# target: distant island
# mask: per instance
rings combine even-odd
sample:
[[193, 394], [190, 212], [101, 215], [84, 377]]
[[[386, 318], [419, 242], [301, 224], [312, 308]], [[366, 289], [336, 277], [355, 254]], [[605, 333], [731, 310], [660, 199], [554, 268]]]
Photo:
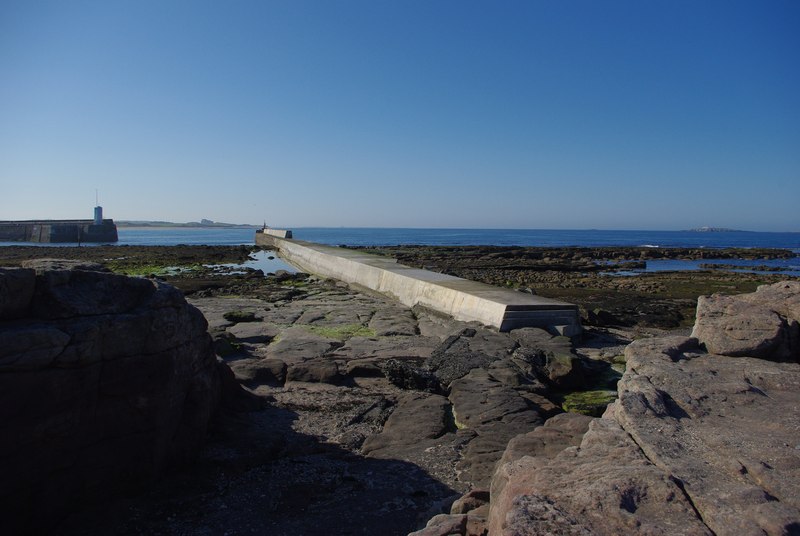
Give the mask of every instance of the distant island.
[[148, 221], [126, 220], [117, 220], [117, 227], [160, 227], [167, 228], [171, 227], [184, 228], [257, 228], [261, 226], [248, 224], [237, 224], [218, 222], [206, 219], [202, 219], [198, 222], [193, 222], [179, 223], [163, 221]]
[[740, 230], [727, 228], [713, 227], [704, 226], [699, 228], [689, 229], [688, 232], [745, 232]]

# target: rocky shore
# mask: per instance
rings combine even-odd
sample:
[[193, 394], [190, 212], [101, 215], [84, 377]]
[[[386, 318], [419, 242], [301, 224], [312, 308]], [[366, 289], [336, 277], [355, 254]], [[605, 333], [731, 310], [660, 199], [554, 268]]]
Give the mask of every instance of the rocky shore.
[[[702, 299], [692, 339], [688, 328], [668, 331], [646, 322], [647, 314], [631, 314], [631, 325], [597, 320], [582, 339], [572, 340], [529, 327], [505, 333], [455, 321], [424, 309], [408, 309], [382, 297], [302, 274], [217, 274], [202, 269], [167, 276], [205, 317], [217, 360], [219, 409], [211, 423], [206, 443], [189, 467], [172, 466], [155, 485], [134, 494], [112, 494], [97, 507], [80, 508], [70, 502], [56, 534], [409, 534], [611, 534], [732, 533], [741, 524], [745, 533], [792, 534], [800, 527], [796, 501], [800, 446], [797, 442], [798, 339], [797, 281], [767, 287], [750, 297]], [[750, 290], [767, 279], [713, 272], [685, 285], [720, 285], [729, 291]], [[179, 250], [186, 266], [207, 262], [203, 251]], [[169, 248], [157, 251], [163, 263], [180, 264]], [[98, 248], [67, 248], [108, 256]], [[639, 290], [624, 298], [635, 308]], [[17, 264], [8, 256], [1, 264]]]
[[621, 272], [644, 269], [649, 260], [762, 260], [795, 258], [797, 253], [784, 249], [732, 248], [719, 249], [695, 248], [604, 247], [593, 248], [579, 247], [550, 248], [546, 247], [448, 246], [386, 246], [359, 249], [396, 258], [402, 264], [424, 268], [494, 285], [509, 287], [578, 304], [582, 312], [582, 320], [585, 325], [610, 326], [627, 328], [642, 326], [671, 329], [692, 326], [698, 296], [718, 292], [733, 294], [754, 291], [758, 285], [784, 280], [788, 277], [779, 273], [765, 274], [732, 272], [738, 266], [703, 265], [703, 270], [688, 272], [675, 271], [642, 273], [638, 275], [616, 276]]

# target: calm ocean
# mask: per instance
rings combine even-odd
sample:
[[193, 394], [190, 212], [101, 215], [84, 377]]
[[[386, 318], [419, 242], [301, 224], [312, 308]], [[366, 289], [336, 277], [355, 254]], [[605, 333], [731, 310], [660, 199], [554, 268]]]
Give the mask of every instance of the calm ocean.
[[[332, 245], [390, 245], [409, 244], [432, 245], [565, 246], [640, 246], [663, 247], [763, 247], [786, 248], [800, 251], [800, 233], [739, 232], [643, 231], [564, 230], [446, 229], [359, 228], [297, 228], [292, 230], [296, 239]], [[216, 245], [254, 244], [254, 229], [119, 228], [119, 244], [146, 245], [203, 244]]]

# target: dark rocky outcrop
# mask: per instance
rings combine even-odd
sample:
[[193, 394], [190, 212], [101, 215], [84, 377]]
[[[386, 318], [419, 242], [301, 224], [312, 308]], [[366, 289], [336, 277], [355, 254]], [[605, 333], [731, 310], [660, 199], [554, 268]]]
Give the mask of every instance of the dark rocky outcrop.
[[219, 398], [220, 383], [218, 366], [203, 316], [173, 287], [145, 279], [138, 279], [97, 271], [97, 267], [74, 261], [35, 261], [26, 268], [0, 269], [0, 428], [3, 439], [0, 449], [0, 534], [39, 533], [52, 527], [65, 515], [92, 502], [138, 488], [154, 480], [168, 465], [189, 459], [204, 439]]
[[731, 534], [786, 535], [800, 533], [800, 446], [797, 432], [800, 428], [800, 366], [793, 331], [797, 325], [797, 283], [784, 283], [761, 288], [756, 293], [733, 298], [717, 296], [703, 300], [694, 332], [700, 339], [678, 336], [642, 339], [626, 347], [627, 370], [619, 383], [619, 398], [600, 419], [560, 415], [532, 432], [511, 440], [492, 480], [488, 533], [498, 536], [516, 534]]

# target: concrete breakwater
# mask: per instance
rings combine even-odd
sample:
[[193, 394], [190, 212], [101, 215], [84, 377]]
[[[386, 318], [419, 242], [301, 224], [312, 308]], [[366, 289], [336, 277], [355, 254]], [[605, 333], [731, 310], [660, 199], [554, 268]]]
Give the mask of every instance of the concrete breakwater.
[[474, 321], [506, 331], [522, 327], [546, 327], [568, 336], [580, 333], [579, 313], [576, 305], [472, 281], [444, 274], [402, 265], [392, 259], [345, 249], [291, 239], [291, 232], [265, 228], [255, 232], [255, 245], [277, 248], [283, 258], [305, 271], [359, 285], [392, 297], [407, 306], [421, 305], [449, 315], [458, 320]]
[[0, 221], [0, 241], [12, 241], [46, 243], [78, 243], [85, 242], [97, 243], [114, 242], [118, 241], [117, 227], [112, 219], [103, 219], [99, 223], [94, 220], [41, 220], [19, 221]]

